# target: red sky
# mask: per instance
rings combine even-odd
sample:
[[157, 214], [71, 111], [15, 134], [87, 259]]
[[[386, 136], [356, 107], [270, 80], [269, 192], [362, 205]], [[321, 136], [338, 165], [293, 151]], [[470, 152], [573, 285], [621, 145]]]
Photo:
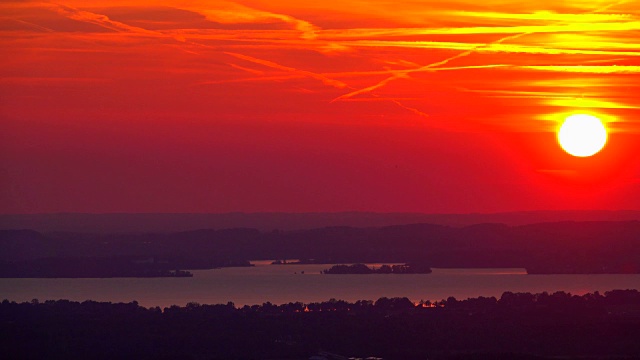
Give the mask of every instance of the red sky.
[[[454, 213], [557, 209], [640, 209], [640, 8], [635, 1], [391, 1], [386, 2], [354, 0], [133, 1], [63, 0], [59, 2], [3, 1], [0, 5], [0, 174], [0, 213], [88, 212], [375, 211]], [[578, 112], [600, 116], [609, 130], [609, 140], [603, 151], [590, 158], [572, 158], [557, 145], [556, 130], [565, 117]]]

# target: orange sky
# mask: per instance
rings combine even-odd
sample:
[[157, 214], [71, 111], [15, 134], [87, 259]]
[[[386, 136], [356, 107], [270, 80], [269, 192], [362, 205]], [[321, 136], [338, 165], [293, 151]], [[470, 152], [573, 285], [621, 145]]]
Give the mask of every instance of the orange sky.
[[[69, 212], [392, 211], [455, 213], [550, 209], [640, 209], [640, 7], [636, 1], [397, 1], [326, 0], [318, 2], [285, 0], [209, 1], [131, 1], [64, 0], [60, 2], [2, 1], [0, 7], [0, 213]], [[574, 158], [560, 150], [554, 133], [564, 117], [575, 112], [599, 116], [611, 131], [605, 150], [591, 158]]]

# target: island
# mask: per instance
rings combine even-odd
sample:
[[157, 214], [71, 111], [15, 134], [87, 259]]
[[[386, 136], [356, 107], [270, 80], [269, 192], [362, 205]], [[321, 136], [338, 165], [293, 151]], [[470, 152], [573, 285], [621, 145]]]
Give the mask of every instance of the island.
[[286, 260], [276, 260], [272, 262], [271, 261], [271, 265], [303, 265], [322, 264], [326, 264], [326, 262], [320, 260], [312, 259], [302, 259], [293, 261], [289, 261], [285, 259]]
[[409, 263], [402, 265], [383, 265], [379, 268], [371, 267], [361, 263], [349, 265], [339, 264], [341, 265], [335, 265], [328, 269], [322, 271], [323, 274], [428, 274], [432, 272], [431, 268], [423, 264]]

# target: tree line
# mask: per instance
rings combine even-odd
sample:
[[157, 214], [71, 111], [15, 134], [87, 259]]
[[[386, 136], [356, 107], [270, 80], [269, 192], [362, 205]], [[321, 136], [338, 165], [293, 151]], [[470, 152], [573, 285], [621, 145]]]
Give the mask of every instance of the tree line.
[[352, 357], [378, 356], [387, 359], [482, 359], [492, 358], [529, 359], [558, 358], [620, 359], [640, 357], [640, 293], [636, 290], [615, 290], [601, 294], [596, 292], [579, 296], [563, 292], [534, 294], [505, 292], [500, 298], [482, 297], [461, 300], [451, 297], [438, 301], [422, 301], [415, 303], [406, 298], [381, 298], [375, 301], [364, 300], [353, 302], [332, 299], [326, 302], [277, 304], [266, 303], [259, 305], [237, 307], [232, 303], [208, 305], [193, 303], [180, 306], [146, 308], [136, 303], [77, 302], [65, 300], [17, 303], [6, 300], [0, 303], [0, 353], [12, 359], [64, 358], [69, 359], [258, 359], [305, 359], [321, 350]]

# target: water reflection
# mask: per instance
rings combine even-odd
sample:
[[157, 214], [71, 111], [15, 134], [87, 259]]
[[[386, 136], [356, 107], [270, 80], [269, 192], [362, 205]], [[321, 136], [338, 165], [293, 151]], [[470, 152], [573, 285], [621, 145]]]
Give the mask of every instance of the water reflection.
[[320, 275], [321, 271], [332, 265], [271, 265], [265, 262], [255, 262], [254, 267], [194, 271], [194, 278], [124, 278], [102, 279], [0, 279], [1, 297], [16, 301], [29, 301], [34, 298], [42, 300], [52, 299], [89, 300], [119, 302], [137, 301], [144, 306], [158, 306], [183, 305], [192, 301], [205, 304], [233, 302], [237, 305], [261, 304], [268, 301], [277, 304], [300, 301], [305, 303], [323, 301], [333, 298], [352, 302], [363, 299], [375, 300], [381, 297], [406, 297], [415, 302], [422, 300], [438, 301], [453, 296], [459, 299], [481, 296], [500, 296], [504, 291], [519, 292], [549, 292], [564, 291], [576, 294], [597, 291], [603, 292], [614, 289], [640, 289], [640, 275], [526, 275], [525, 269], [434, 269], [432, 274], [382, 275]]

